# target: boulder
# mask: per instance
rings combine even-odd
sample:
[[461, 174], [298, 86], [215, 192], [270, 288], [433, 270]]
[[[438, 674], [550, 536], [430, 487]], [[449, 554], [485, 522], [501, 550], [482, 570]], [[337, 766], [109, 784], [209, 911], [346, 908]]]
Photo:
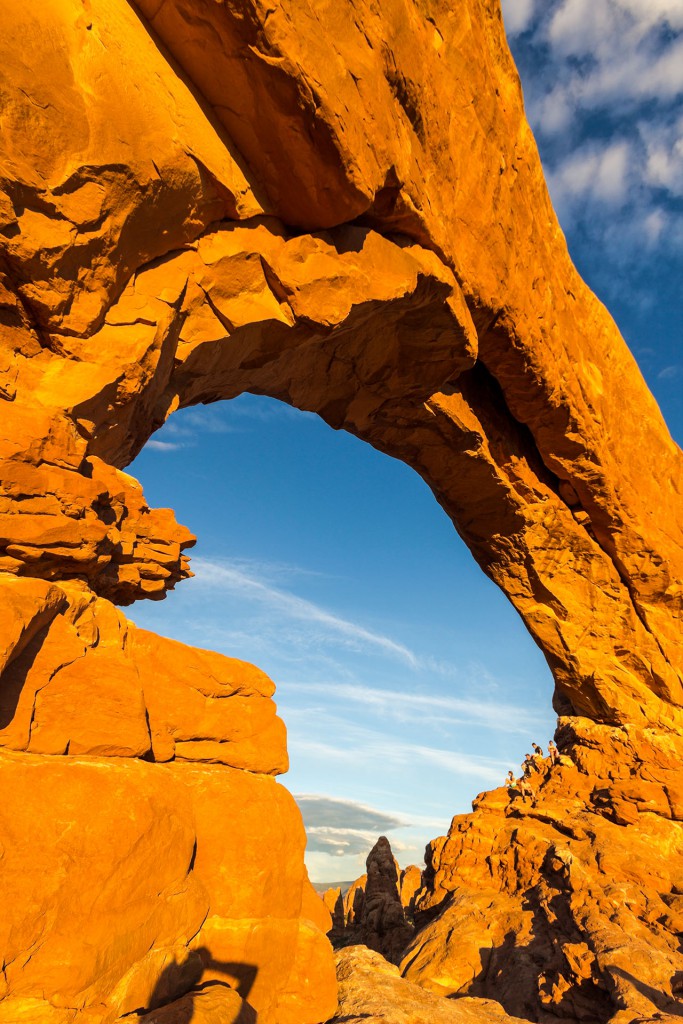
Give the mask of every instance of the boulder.
[[336, 1016], [328, 1024], [518, 1024], [520, 1020], [506, 1014], [497, 1002], [487, 999], [463, 997], [456, 1000], [440, 997], [401, 977], [399, 970], [379, 954], [363, 946], [351, 946], [337, 953], [337, 975], [339, 983], [339, 1003]]

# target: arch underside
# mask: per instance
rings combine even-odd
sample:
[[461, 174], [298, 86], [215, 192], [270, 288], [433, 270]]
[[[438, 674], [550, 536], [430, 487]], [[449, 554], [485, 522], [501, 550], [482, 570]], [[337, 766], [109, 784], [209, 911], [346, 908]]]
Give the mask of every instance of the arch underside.
[[[162, 767], [179, 801], [178, 865], [156, 890], [174, 902], [184, 873], [190, 881], [181, 913], [149, 926], [150, 951], [116, 952], [100, 974], [74, 973], [60, 1005], [107, 1003], [109, 1015], [146, 1006], [145, 979], [194, 941], [224, 962], [261, 965], [251, 997], [264, 1021], [322, 1020], [332, 963], [309, 907], [295, 810], [280, 810], [290, 832], [289, 881], [272, 937], [251, 881], [244, 900], [220, 890], [212, 814], [231, 786], [237, 800], [271, 809], [271, 776], [287, 768], [284, 731], [272, 708], [272, 685], [257, 670], [137, 632], [114, 606], [162, 596], [186, 576], [192, 535], [166, 510], [151, 510], [125, 467], [173, 410], [253, 391], [310, 411], [413, 467], [425, 479], [480, 565], [515, 605], [554, 673], [563, 765], [540, 784], [534, 811], [521, 811], [495, 790], [432, 846], [423, 907], [426, 923], [403, 962], [408, 975], [426, 985], [499, 997], [509, 1012], [609, 1019], [619, 1010], [658, 1007], [643, 986], [655, 982], [666, 999], [679, 963], [675, 869], [682, 855], [680, 786], [682, 646], [681, 457], [614, 323], [574, 270], [548, 199], [496, 3], [473, 0], [454, 13], [448, 4], [398, 0], [359, 13], [349, 1], [323, 19], [306, 6], [173, 1], [65, 6], [50, 0], [36, 13], [10, 3], [6, 46], [30, 37], [41, 76], [15, 62], [3, 89], [11, 133], [2, 177], [5, 251], [2, 261], [0, 579], [7, 609], [0, 733], [6, 777], [33, 764], [48, 789], [74, 786], [84, 807], [95, 784], [78, 756], [115, 764], [108, 783], [143, 800]], [[7, 998], [34, 999], [44, 982], [15, 967]], [[318, 1005], [302, 981], [307, 956], [329, 980]], [[479, 974], [472, 972], [469, 945], [493, 950]], [[275, 942], [288, 965], [279, 976], [266, 952]], [[508, 933], [532, 966], [519, 976]], [[654, 840], [657, 850], [637, 873], [632, 860]], [[449, 927], [461, 937], [461, 954], [444, 940]], [[208, 712], [224, 696], [225, 715]]]

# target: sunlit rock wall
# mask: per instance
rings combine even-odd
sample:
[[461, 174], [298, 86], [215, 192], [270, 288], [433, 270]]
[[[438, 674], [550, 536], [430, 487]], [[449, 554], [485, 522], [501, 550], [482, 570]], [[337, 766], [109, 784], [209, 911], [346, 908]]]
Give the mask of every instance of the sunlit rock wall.
[[[564, 766], [544, 777], [533, 813], [503, 793], [489, 795], [431, 851], [431, 892], [423, 897], [426, 928], [404, 968], [424, 985], [496, 996], [510, 1012], [601, 1020], [663, 1008], [681, 969], [677, 882], [683, 863], [681, 760], [682, 458], [610, 316], [576, 275], [551, 208], [495, 0], [386, 0], [381, 4], [172, 0], [5, 0], [0, 51], [3, 146], [0, 174], [0, 568], [4, 604], [0, 700], [3, 786], [0, 879], [11, 909], [3, 922], [0, 1021], [100, 1022], [174, 1001], [201, 980], [216, 980], [221, 1021], [255, 1006], [262, 1024], [322, 1022], [334, 1006], [333, 966], [322, 915], [303, 874], [303, 826], [290, 798], [271, 776], [286, 767], [284, 732], [274, 714], [271, 684], [253, 668], [142, 634], [114, 606], [160, 596], [187, 575], [190, 535], [167, 510], [151, 510], [125, 467], [175, 408], [253, 390], [310, 410], [412, 466], [425, 478], [480, 564], [517, 608], [554, 672]], [[494, 953], [512, 944], [526, 953], [512, 988], [501, 986]], [[523, 917], [539, 905], [558, 961], [545, 970], [537, 923]], [[490, 885], [479, 927], [467, 908]], [[465, 970], [454, 950], [462, 936], [472, 943]], [[585, 1018], [585, 992], [596, 1008]]]

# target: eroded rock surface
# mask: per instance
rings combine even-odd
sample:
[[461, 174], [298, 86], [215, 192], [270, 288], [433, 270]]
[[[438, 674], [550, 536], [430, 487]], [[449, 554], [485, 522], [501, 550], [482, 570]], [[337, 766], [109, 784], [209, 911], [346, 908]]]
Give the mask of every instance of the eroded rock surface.
[[414, 935], [413, 914], [416, 894], [422, 885], [422, 873], [414, 864], [402, 871], [394, 857], [388, 838], [381, 836], [368, 855], [366, 863], [367, 872], [353, 883], [343, 897], [340, 889], [329, 889], [323, 899], [332, 916], [332, 925], [329, 935], [334, 947], [361, 944], [380, 953], [391, 963], [399, 963], [406, 947]]
[[508, 1016], [497, 1003], [491, 1000], [467, 997], [449, 1000], [434, 994], [401, 977], [398, 969], [379, 954], [359, 944], [340, 951], [337, 955], [337, 975], [339, 983], [339, 1003], [337, 1014], [328, 1024], [522, 1024], [518, 1019]]
[[[448, 836], [433, 841], [427, 849], [426, 887], [415, 906], [419, 932], [404, 954], [401, 969], [407, 978], [441, 994], [495, 995], [508, 1012], [532, 1020], [606, 1021], [625, 1022], [665, 1013], [680, 1016], [683, 1012], [680, 937], [683, 932], [683, 898], [680, 873], [683, 845], [675, 780], [680, 777], [673, 746], [648, 747], [653, 738], [630, 729], [600, 727], [584, 721], [580, 732], [566, 722], [558, 732], [567, 755], [555, 766], [548, 761], [530, 778], [535, 797], [524, 802], [515, 790], [499, 789], [479, 796], [471, 814], [454, 817]], [[646, 770], [636, 763], [647, 752]]]
[[[330, 921], [308, 880], [303, 863], [305, 834], [293, 797], [273, 777], [287, 768], [285, 731], [271, 698], [275, 687], [263, 672], [245, 663], [163, 639], [136, 628], [115, 607], [80, 583], [56, 583], [4, 575], [0, 579], [4, 615], [0, 626], [2, 659], [0, 775], [3, 781], [0, 824], [3, 913], [0, 932], [3, 966], [0, 1011], [1, 1024], [106, 1021], [145, 1007], [176, 1001], [195, 983], [217, 981], [217, 990], [196, 996], [198, 1019], [224, 1021], [226, 1012], [248, 1013], [258, 1012], [259, 1020], [314, 1021], [334, 1006], [335, 988], [329, 944], [324, 936]], [[316, 977], [315, 992], [307, 991], [311, 973]]]
[[0, 1021], [103, 1024], [150, 1008], [159, 978], [181, 977], [165, 988], [164, 1005], [178, 1004], [195, 984], [178, 966], [201, 948], [204, 980], [227, 984], [216, 963], [233, 964], [230, 986], [269, 1024], [314, 1024], [330, 1014], [335, 992], [326, 920], [304, 877], [301, 817], [271, 776], [287, 764], [283, 728], [274, 715], [269, 685], [256, 670], [136, 632], [114, 606], [162, 596], [189, 573], [190, 533], [166, 510], [151, 510], [125, 467], [174, 409], [253, 391], [310, 410], [412, 466], [426, 481], [483, 568], [516, 606], [555, 674], [560, 747], [571, 762], [542, 783], [533, 809], [494, 791], [432, 848], [428, 891], [419, 898], [423, 925], [404, 969], [424, 985], [517, 1000], [505, 979], [514, 963], [517, 989], [531, 1019], [633, 1020], [669, 1010], [683, 966], [680, 942], [682, 698], [683, 460], [610, 316], [577, 276], [550, 205], [496, 0], [394, 0], [373, 4], [192, 0], [5, 1], [0, 42], [0, 92], [4, 128], [0, 168], [0, 571], [3, 605], [0, 692], [4, 813], [0, 885], [11, 896], [3, 923]]

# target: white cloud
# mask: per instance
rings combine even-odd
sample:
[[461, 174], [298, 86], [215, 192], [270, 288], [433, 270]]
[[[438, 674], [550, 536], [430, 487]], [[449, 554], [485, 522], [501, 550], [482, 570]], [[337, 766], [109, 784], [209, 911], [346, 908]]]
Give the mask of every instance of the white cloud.
[[[480, 784], [486, 783], [501, 784], [509, 765], [497, 759], [395, 740], [370, 730], [357, 730], [362, 735], [353, 743], [347, 730], [342, 747], [324, 741], [295, 736], [291, 730], [290, 752], [293, 757], [303, 752], [327, 764], [334, 762], [340, 764], [365, 765], [368, 770], [388, 772], [393, 766], [403, 768], [407, 762], [414, 765], [416, 775], [427, 766], [435, 766], [448, 773], [461, 777], [478, 779]], [[294, 717], [290, 711], [287, 716], [290, 725]]]
[[402, 817], [372, 808], [364, 804], [348, 800], [342, 800], [320, 795], [294, 794], [303, 816], [308, 839], [307, 849], [309, 853], [313, 852], [326, 853], [333, 856], [344, 856], [350, 854], [367, 854], [380, 835], [409, 825]]
[[535, 0], [502, 0], [502, 6], [505, 26], [508, 35], [512, 36], [520, 34], [527, 30], [531, 26], [535, 11]]
[[647, 121], [639, 122], [639, 133], [644, 145], [646, 158], [643, 177], [645, 182], [656, 188], [664, 189], [676, 198], [683, 195], [683, 116], [671, 124], [652, 124]]
[[212, 409], [195, 407], [171, 415], [162, 428], [163, 432], [172, 436], [193, 437], [203, 433], [219, 434], [236, 432], [237, 428], [230, 421], [227, 408], [227, 403], [222, 403], [218, 408]]
[[307, 829], [318, 829], [325, 828], [361, 830], [376, 832], [388, 831], [410, 824], [400, 816], [373, 808], [365, 804], [350, 800], [345, 800], [317, 794], [293, 794], [300, 809]]
[[244, 600], [253, 601], [268, 608], [270, 612], [291, 619], [318, 626], [356, 648], [373, 648], [400, 660], [417, 669], [419, 662], [417, 656], [406, 646], [380, 633], [373, 631], [333, 613], [308, 600], [273, 585], [243, 567], [244, 563], [214, 562], [196, 557], [191, 564], [196, 574], [193, 587], [203, 586], [236, 593]]
[[532, 27], [534, 41], [541, 49], [550, 47], [550, 59], [540, 60], [538, 71], [523, 82], [534, 129], [548, 138], [578, 127], [582, 112], [616, 113], [630, 111], [644, 101], [655, 101], [658, 105], [675, 100], [683, 91], [683, 39], [670, 33], [683, 27], [683, 3], [638, 3], [633, 0], [565, 0], [560, 3], [547, 3]]
[[675, 30], [683, 28], [683, 6], [679, 0], [616, 0], [616, 5], [629, 12], [638, 22], [648, 27], [648, 28], [660, 22], [666, 21]]
[[625, 201], [629, 180], [629, 171], [631, 160], [631, 146], [626, 140], [617, 140], [602, 146], [591, 143], [574, 153], [551, 172], [548, 176], [549, 189], [554, 201], [562, 211], [578, 200], [583, 202], [587, 197], [613, 206]]
[[260, 422], [267, 423], [285, 419], [311, 417], [315, 414], [300, 411], [278, 400], [254, 396], [246, 393], [234, 399], [222, 401], [209, 406], [202, 405], [180, 410], [172, 414], [158, 431], [161, 439], [148, 442], [148, 447], [169, 450], [171, 443], [168, 439], [182, 438], [195, 440], [203, 434], [217, 434], [242, 433], [249, 429], [249, 423]]
[[320, 827], [311, 827], [307, 830], [307, 853], [322, 853], [337, 857], [356, 854], [366, 855], [377, 841], [379, 833], [355, 830], [346, 828]]
[[659, 99], [672, 99], [678, 96], [683, 90], [683, 39], [681, 39], [667, 47], [666, 51], [639, 69], [642, 73], [640, 79], [631, 80], [631, 96], [653, 97]]
[[683, 7], [677, 0], [602, 0], [565, 0], [553, 8], [547, 27], [547, 37], [559, 55], [592, 56], [599, 60], [622, 53], [622, 65], [627, 64], [641, 43], [653, 41], [652, 37], [665, 25], [674, 30], [683, 28]]
[[565, 132], [570, 126], [576, 115], [576, 99], [572, 96], [570, 88], [563, 86], [557, 86], [537, 100], [535, 107], [535, 121], [545, 136], [553, 136]]
[[594, 71], [573, 80], [573, 91], [578, 105], [588, 110], [614, 105], [616, 109], [623, 108], [628, 102], [632, 105], [647, 100], [661, 101], [674, 99], [683, 89], [683, 41], [678, 41], [668, 46], [661, 52], [653, 42], [633, 41], [633, 45], [627, 46], [625, 53], [614, 47], [602, 47], [593, 57], [595, 64]]
[[609, 2], [595, 2], [595, 0], [565, 0], [555, 10], [547, 29], [548, 38], [556, 50], [565, 55], [584, 55], [592, 52], [598, 40], [607, 33], [615, 30], [615, 7]]
[[369, 853], [380, 836], [390, 833], [390, 843], [395, 856], [402, 854], [402, 862], [421, 862], [425, 845], [434, 835], [442, 834], [447, 823], [443, 819], [411, 814], [409, 823], [403, 813], [380, 810], [355, 801], [340, 799], [318, 794], [293, 794], [302, 812], [307, 835], [306, 861], [312, 873], [324, 879], [329, 879], [332, 873], [336, 873], [341, 869], [332, 867], [328, 858], [347, 858], [341, 870], [348, 870], [351, 875], [359, 874]]
[[593, 194], [599, 198], [612, 203], [622, 201], [625, 197], [627, 186], [627, 174], [631, 152], [629, 144], [623, 141], [617, 141], [598, 154], [598, 161], [595, 170], [595, 179], [593, 187]]
[[[572, 249], [582, 256], [583, 268], [605, 299], [630, 295], [629, 301], [642, 305], [642, 254], [650, 261], [659, 257], [678, 259], [683, 231], [683, 216], [674, 201], [683, 196], [683, 127], [679, 104], [683, 91], [683, 3], [678, 0], [551, 0], [537, 5], [522, 47], [518, 49], [528, 115], [539, 140], [551, 196]], [[601, 263], [593, 256], [599, 249], [605, 255]]]
[[657, 244], [666, 227], [667, 218], [662, 209], [658, 208], [646, 214], [643, 220], [643, 228], [646, 239], [650, 247]]
[[148, 440], [145, 447], [154, 450], [163, 452], [174, 451], [187, 446], [180, 443], [161, 440], [159, 439], [153, 438]]

